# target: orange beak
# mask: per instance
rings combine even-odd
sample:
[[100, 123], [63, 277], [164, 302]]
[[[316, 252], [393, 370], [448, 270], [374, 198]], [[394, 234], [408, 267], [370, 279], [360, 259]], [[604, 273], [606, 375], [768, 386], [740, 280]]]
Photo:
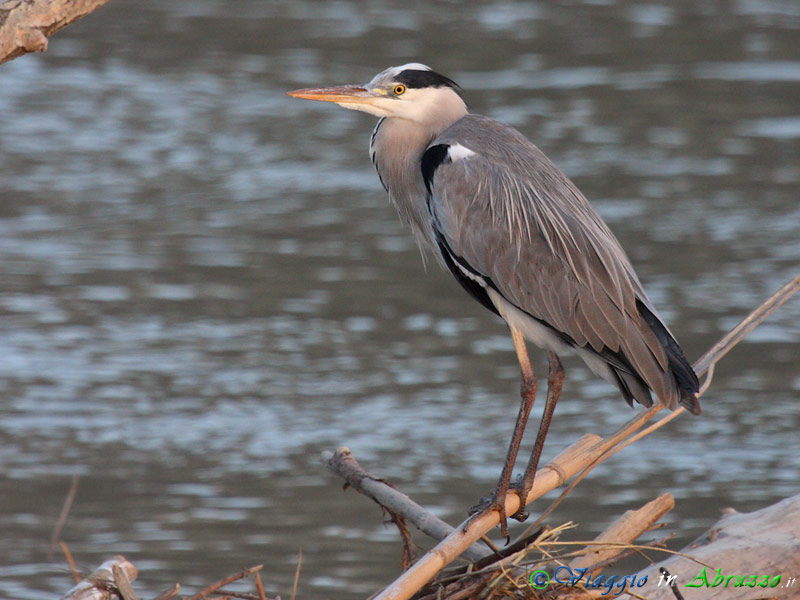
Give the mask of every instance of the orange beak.
[[327, 102], [331, 102], [339, 104], [368, 104], [373, 99], [382, 96], [368, 90], [365, 87], [354, 85], [341, 86], [322, 88], [301, 89], [287, 92], [287, 95], [296, 98]]

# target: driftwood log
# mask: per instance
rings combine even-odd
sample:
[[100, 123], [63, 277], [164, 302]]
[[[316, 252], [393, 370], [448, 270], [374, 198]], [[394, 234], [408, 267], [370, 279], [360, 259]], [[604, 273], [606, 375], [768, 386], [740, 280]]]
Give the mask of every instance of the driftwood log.
[[671, 494], [667, 493], [660, 496], [637, 510], [630, 510], [625, 513], [608, 527], [594, 540], [594, 544], [586, 548], [586, 553], [572, 560], [569, 564], [570, 569], [593, 568], [597, 572], [595, 565], [607, 563], [619, 555], [622, 551], [622, 546], [633, 544], [644, 533], [649, 530], [667, 513], [674, 507], [674, 500]]
[[[695, 560], [677, 555], [639, 572], [638, 578], [647, 576], [650, 583], [639, 592], [649, 600], [675, 600], [676, 596], [666, 584], [666, 577], [673, 577], [677, 588], [687, 600], [694, 598], [723, 598], [727, 600], [754, 600], [768, 598], [800, 598], [800, 566], [800, 494], [750, 513], [741, 513], [727, 508], [723, 517], [710, 529], [681, 551]], [[634, 598], [626, 594], [618, 597], [629, 600]], [[705, 567], [696, 561], [710, 565]]]
[[110, 0], [0, 0], [0, 63], [10, 60], [29, 52], [44, 52], [48, 46], [48, 37], [78, 19], [92, 12], [100, 6], [106, 3]]

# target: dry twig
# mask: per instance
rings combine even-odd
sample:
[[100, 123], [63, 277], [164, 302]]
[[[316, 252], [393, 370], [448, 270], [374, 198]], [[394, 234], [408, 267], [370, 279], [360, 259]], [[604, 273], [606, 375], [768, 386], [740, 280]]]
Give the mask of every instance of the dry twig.
[[162, 593], [153, 600], [170, 600], [174, 597], [177, 596], [180, 591], [180, 585], [176, 582], [172, 587]]
[[[408, 599], [444, 567], [455, 559], [469, 546], [499, 523], [499, 515], [495, 511], [478, 515], [466, 521], [398, 578], [391, 587], [379, 594], [376, 599], [385, 600], [391, 598]], [[563, 452], [550, 463], [538, 471], [536, 480], [529, 496], [531, 500], [538, 497], [560, 485], [594, 460], [603, 450], [603, 440], [595, 435], [587, 434]], [[506, 514], [513, 514], [519, 509], [519, 495], [509, 494], [506, 500]]]
[[649, 529], [668, 512], [674, 507], [674, 500], [671, 494], [666, 493], [651, 501], [638, 510], [627, 511], [600, 534], [594, 541], [599, 542], [606, 542], [615, 544], [609, 547], [595, 546], [587, 547], [585, 555], [576, 558], [569, 563], [570, 568], [586, 568], [612, 559], [622, 551], [618, 544], [631, 544], [642, 534]]
[[255, 572], [255, 579], [256, 587], [258, 594], [258, 600], [267, 600], [263, 586], [260, 576], [260, 572]]
[[59, 542], [60, 547], [64, 555], [76, 584], [81, 582], [82, 578], [81, 574], [78, 570], [71, 553], [66, 543], [62, 541], [63, 542]]
[[50, 546], [48, 552], [48, 558], [52, 558], [54, 550], [58, 542], [65, 523], [77, 492], [79, 477], [77, 473], [73, 475], [71, 484], [52, 534]]
[[[227, 590], [220, 589], [213, 592], [216, 595], [244, 600], [260, 600], [259, 596], [251, 593], [242, 592], [238, 592]], [[220, 600], [215, 595], [214, 600]]]
[[186, 599], [187, 600], [205, 600], [210, 595], [229, 583], [245, 578], [259, 571], [263, 568], [263, 565], [257, 565], [224, 578], [208, 586], [196, 594]]
[[291, 600], [296, 600], [296, 594], [298, 586], [300, 573], [302, 564], [302, 550], [299, 550], [298, 555], [297, 565], [296, 569], [291, 596]]

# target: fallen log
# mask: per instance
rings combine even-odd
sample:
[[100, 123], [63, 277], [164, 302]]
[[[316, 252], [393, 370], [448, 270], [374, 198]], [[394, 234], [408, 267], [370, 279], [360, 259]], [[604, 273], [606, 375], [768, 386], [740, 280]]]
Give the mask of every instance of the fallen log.
[[[671, 494], [665, 493], [637, 510], [628, 511], [615, 521], [594, 540], [595, 544], [587, 548], [585, 554], [576, 558], [568, 564], [571, 569], [589, 568], [595, 565], [609, 562], [622, 552], [621, 545], [634, 543], [638, 537], [655, 525], [661, 518], [674, 507], [674, 500]], [[601, 570], [596, 568], [595, 572]]]
[[[727, 600], [743, 600], [800, 598], [800, 567], [800, 494], [750, 513], [740, 513], [732, 509], [727, 509], [721, 519], [707, 531], [680, 552], [696, 560], [676, 555], [640, 571], [638, 577], [648, 576], [649, 585], [636, 593], [645, 594], [648, 600], [675, 600], [676, 595], [667, 583], [671, 581], [686, 599], [723, 598]], [[633, 600], [634, 596], [625, 594], [618, 597]], [[710, 566], [705, 568], [697, 560]]]

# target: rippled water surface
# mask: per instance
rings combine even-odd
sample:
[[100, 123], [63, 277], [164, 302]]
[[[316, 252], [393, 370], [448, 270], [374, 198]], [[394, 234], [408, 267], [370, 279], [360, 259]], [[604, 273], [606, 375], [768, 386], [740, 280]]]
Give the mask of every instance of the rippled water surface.
[[[800, 8], [790, 0], [746, 1], [445, 3], [173, 0], [167, 3], [117, 0], [53, 38], [49, 52], [0, 65], [0, 466], [0, 597], [36, 599], [59, 596], [71, 585], [62, 559], [47, 557], [48, 540], [74, 473], [81, 475], [79, 489], [62, 537], [85, 569], [121, 552], [140, 568], [139, 595], [148, 597], [178, 580], [186, 593], [246, 565], [264, 563], [266, 593], [289, 596], [298, 550], [304, 551], [300, 599], [364, 598], [399, 572], [399, 539], [372, 502], [348, 490], [320, 464], [319, 452], [347, 444], [364, 464], [452, 523], [496, 481], [517, 407], [518, 372], [507, 330], [430, 261], [426, 272], [412, 238], [402, 229], [365, 154], [372, 117], [286, 98], [285, 90], [315, 85], [364, 82], [387, 66], [420, 60], [457, 79], [472, 110], [511, 123], [534, 141], [572, 177], [619, 236], [655, 303], [692, 359], [697, 357], [749, 310], [799, 271], [800, 236]], [[614, 457], [577, 488], [549, 522], [577, 521], [583, 538], [597, 534], [616, 516], [670, 490], [678, 502], [669, 519], [679, 546], [712, 524], [722, 507], [752, 510], [799, 491], [800, 301], [794, 299], [720, 363], [701, 418], [685, 417]], [[632, 414], [614, 391], [571, 359], [567, 381], [545, 454], [551, 457], [585, 431], [607, 434]]]

